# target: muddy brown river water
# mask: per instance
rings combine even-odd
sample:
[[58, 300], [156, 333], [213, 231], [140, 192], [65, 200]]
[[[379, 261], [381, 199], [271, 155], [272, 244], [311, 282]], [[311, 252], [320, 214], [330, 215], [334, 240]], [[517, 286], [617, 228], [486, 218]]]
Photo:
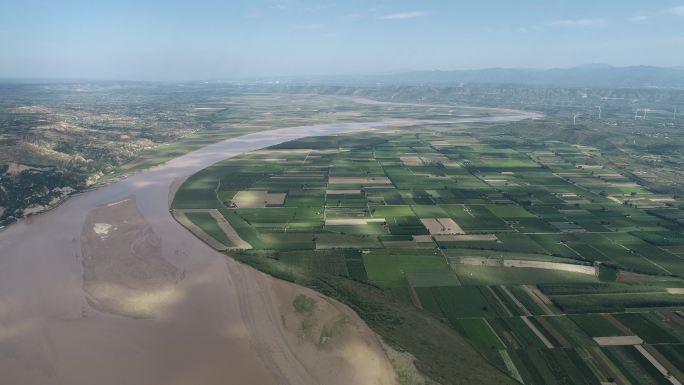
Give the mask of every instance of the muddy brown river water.
[[[306, 136], [327, 135], [378, 128], [413, 126], [422, 122], [407, 120], [389, 120], [380, 122], [328, 124], [286, 128], [247, 135], [211, 145], [119, 181], [73, 197], [54, 210], [21, 221], [0, 232], [0, 384], [17, 385], [65, 384], [74, 385], [273, 384], [395, 384], [394, 373], [374, 334], [346, 307], [311, 291], [275, 279], [225, 257], [203, 243], [173, 220], [169, 212], [169, 189], [173, 182], [229, 157]], [[328, 345], [320, 347], [296, 334], [297, 315], [291, 312], [292, 299], [300, 293], [316, 300], [320, 322], [339, 322], [342, 318], [349, 327]], [[536, 114], [519, 112], [505, 116], [455, 119], [450, 122], [512, 121], [533, 118]]]

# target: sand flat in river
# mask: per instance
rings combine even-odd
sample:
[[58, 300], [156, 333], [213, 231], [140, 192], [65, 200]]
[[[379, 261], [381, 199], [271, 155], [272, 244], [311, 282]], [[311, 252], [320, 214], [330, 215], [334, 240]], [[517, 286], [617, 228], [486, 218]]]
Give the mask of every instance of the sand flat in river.
[[130, 197], [122, 201], [98, 207], [88, 213], [81, 236], [83, 275], [83, 287], [89, 302], [96, 309], [120, 315], [146, 318], [155, 316], [158, 309], [174, 301], [175, 287], [180, 274], [177, 268], [166, 260], [162, 255], [160, 238], [147, 223], [137, 207], [135, 197]]

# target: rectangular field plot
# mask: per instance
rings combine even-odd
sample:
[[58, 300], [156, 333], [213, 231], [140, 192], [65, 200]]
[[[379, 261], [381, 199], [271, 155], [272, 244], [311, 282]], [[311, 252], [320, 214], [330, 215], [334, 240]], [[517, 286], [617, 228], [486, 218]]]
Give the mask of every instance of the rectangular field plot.
[[406, 273], [406, 277], [410, 286], [415, 288], [420, 287], [454, 286], [460, 285], [457, 275], [451, 271], [438, 271], [436, 272], [412, 272]]
[[185, 214], [188, 218], [191, 221], [209, 235], [226, 246], [231, 247], [235, 245], [228, 237], [224, 231], [219, 226], [215, 218], [207, 212], [189, 212]]
[[422, 218], [441, 218], [448, 217], [448, 215], [440, 206], [436, 205], [412, 205], [411, 207], [417, 217]]
[[363, 256], [364, 264], [370, 281], [382, 287], [393, 287], [406, 286], [408, 283], [406, 273], [433, 273], [440, 272], [449, 273], [451, 271], [443, 256], [431, 250], [424, 251], [419, 249], [415, 250], [404, 251], [396, 250], [372, 251]]
[[432, 235], [455, 234], [464, 234], [462, 228], [455, 222], [450, 218], [420, 218], [423, 225]]
[[520, 218], [511, 218], [506, 221], [517, 231], [523, 233], [552, 233], [557, 232], [557, 228], [550, 222], [534, 217], [524, 217]]
[[528, 236], [549, 254], [561, 256], [567, 258], [581, 260], [586, 259], [579, 252], [570, 246], [569, 246], [568, 242], [574, 238], [559, 234], [533, 234]]
[[521, 304], [524, 310], [523, 314], [541, 315], [546, 314], [553, 314], [553, 311], [550, 306], [543, 302], [532, 293], [531, 289], [528, 289], [526, 285], [522, 285], [518, 286], [506, 286], [506, 289], [514, 302], [520, 307]]
[[665, 358], [668, 361], [676, 368], [678, 368], [680, 372], [684, 369], [684, 344], [664, 344], [660, 345], [654, 346], [656, 350], [662, 354]]
[[487, 285], [510, 284], [532, 284], [562, 282], [571, 282], [583, 283], [599, 282], [594, 276], [563, 271], [548, 270], [540, 271], [539, 269], [527, 268], [519, 268], [499, 267], [495, 266], [489, 267], [459, 265], [453, 267], [463, 285]]
[[507, 158], [501, 157], [479, 157], [478, 159], [467, 163], [466, 165], [470, 168], [475, 168], [485, 170], [489, 169], [498, 170], [511, 170], [537, 168], [541, 166], [530, 158], [516, 157]]
[[594, 347], [595, 343], [589, 335], [566, 315], [555, 315], [553, 316], [547, 316], [543, 317], [545, 321], [553, 327], [562, 337], [565, 341], [565, 344], [561, 339], [561, 345], [569, 347]]
[[178, 190], [175, 195], [172, 207], [180, 209], [211, 208], [216, 208], [221, 207], [221, 202], [218, 201], [215, 190], [218, 184], [218, 180], [215, 176], [206, 174], [203, 172], [191, 176]]
[[629, 336], [623, 336], [601, 337], [594, 337], [594, 341], [601, 346], [629, 346], [642, 344], [644, 341], [638, 336], [631, 335]]
[[625, 313], [623, 314], [614, 314], [613, 316], [623, 325], [632, 331], [633, 333], [641, 338], [646, 342], [651, 344], [666, 343], [680, 343], [684, 342], [679, 338], [664, 328], [656, 322], [650, 320], [645, 313]]
[[382, 176], [376, 177], [330, 177], [328, 181], [329, 185], [374, 185], [378, 184], [381, 185], [392, 184], [389, 178]]
[[614, 346], [602, 348], [602, 350], [605, 354], [625, 378], [632, 383], [641, 384], [653, 384], [672, 385], [672, 383], [664, 377], [662, 373], [658, 371], [654, 365], [650, 362], [633, 346]]
[[546, 349], [545, 345], [542, 341], [532, 330], [524, 320], [520, 317], [508, 317], [506, 318], [489, 318], [487, 321], [493, 328], [509, 349]]
[[374, 217], [383, 217], [387, 219], [395, 217], [415, 217], [414, 213], [410, 206], [406, 205], [390, 205], [386, 206], [382, 206], [374, 207], [373, 212]]
[[264, 208], [268, 206], [281, 206], [284, 202], [286, 197], [286, 193], [271, 193], [267, 191], [259, 190], [244, 190], [239, 192], [231, 199], [231, 203], [237, 208]]
[[426, 304], [435, 304], [431, 310], [437, 314], [443, 316], [453, 324], [458, 319], [462, 318], [485, 317], [494, 317], [503, 313], [499, 305], [486, 288], [480, 288], [472, 286], [441, 286], [439, 287], [431, 287], [415, 288], [421, 303]]
[[347, 249], [367, 249], [382, 248], [382, 245], [376, 235], [353, 234], [331, 233], [321, 233], [313, 236], [316, 249], [332, 249], [336, 248]]
[[675, 295], [664, 293], [610, 293], [606, 294], [560, 295], [550, 296], [554, 303], [566, 313], [592, 313], [615, 312], [623, 312], [632, 309], [641, 309], [673, 308], [675, 307], [684, 309], [684, 295]]
[[497, 350], [506, 348], [505, 346], [485, 319], [477, 318], [472, 318], [470, 319], [460, 319], [456, 321], [454, 327], [466, 336], [473, 344], [476, 348], [484, 350]]
[[594, 337], [625, 336], [625, 331], [617, 327], [603, 316], [600, 314], [574, 314], [574, 315], [567, 316], [588, 335], [593, 338]]
[[533, 215], [522, 207], [515, 205], [508, 205], [491, 204], [484, 206], [495, 215], [501, 218], [509, 219], [510, 218], [527, 218], [534, 217]]
[[547, 350], [513, 350], [509, 352], [525, 384], [559, 384], [584, 384], [588, 385], [593, 384], [600, 384], [600, 380], [588, 366], [575, 349], [549, 349]]
[[263, 248], [273, 250], [298, 250], [296, 249], [307, 250], [314, 249], [316, 246], [313, 234], [309, 233], [304, 233], [266, 232], [260, 232], [259, 237], [264, 244]]

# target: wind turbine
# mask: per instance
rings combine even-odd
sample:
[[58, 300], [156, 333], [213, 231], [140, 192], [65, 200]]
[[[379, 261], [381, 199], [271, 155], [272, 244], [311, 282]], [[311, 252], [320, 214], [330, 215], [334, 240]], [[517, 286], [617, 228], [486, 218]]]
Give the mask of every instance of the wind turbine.
[[577, 125], [576, 124], [576, 118], [580, 116], [582, 114], [578, 113], [573, 113], [573, 126]]
[[595, 107], [599, 108], [598, 109], [598, 117], [599, 121], [601, 119], [602, 107], [600, 105]]
[[673, 114], [673, 121], [676, 120], [677, 114], [677, 109], [675, 106]]

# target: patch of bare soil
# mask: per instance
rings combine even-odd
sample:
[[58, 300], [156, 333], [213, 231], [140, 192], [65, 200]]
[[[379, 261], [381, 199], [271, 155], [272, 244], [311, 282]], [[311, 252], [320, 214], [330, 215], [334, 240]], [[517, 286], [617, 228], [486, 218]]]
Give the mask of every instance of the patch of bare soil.
[[384, 349], [394, 369], [399, 382], [402, 385], [440, 385], [436, 382], [423, 375], [415, 366], [415, 357], [409, 353], [394, 349], [383, 341], [381, 341], [383, 349]]
[[417, 156], [404, 156], [400, 157], [400, 159], [405, 166], [421, 166], [423, 165], [423, 161]]
[[398, 383], [394, 369], [378, 338], [354, 312], [346, 306], [306, 288], [272, 278], [262, 273], [245, 274], [250, 268], [228, 259], [229, 269], [233, 278], [243, 294], [241, 298], [241, 309], [258, 351], [269, 352], [262, 357], [281, 380], [289, 379], [289, 384], [364, 385], [394, 385]]
[[631, 335], [626, 336], [619, 336], [597, 337], [593, 338], [598, 345], [603, 346], [621, 346], [638, 345], [643, 343], [643, 340], [637, 336]]
[[334, 190], [336, 189], [332, 189], [330, 190], [326, 190], [326, 194], [331, 195], [357, 195], [361, 193], [361, 190], [357, 189], [340, 189]]
[[22, 171], [31, 169], [31, 167], [21, 164], [13, 162], [9, 162], [7, 165], [8, 167], [6, 172], [11, 175], [13, 176], [22, 172]]
[[160, 238], [150, 227], [138, 209], [134, 196], [124, 200], [92, 209], [86, 219], [81, 236], [83, 275], [83, 287], [89, 302], [96, 309], [110, 313], [132, 317], [154, 317], [175, 299], [175, 285], [179, 279], [179, 270], [163, 258]]
[[463, 230], [453, 219], [449, 218], [422, 218], [420, 219], [423, 224], [428, 230], [431, 235], [466, 234]]
[[393, 369], [387, 362], [386, 356], [375, 334], [346, 306], [317, 294], [274, 280], [274, 287], [285, 330], [292, 345], [297, 347], [297, 352], [307, 364], [309, 372], [320, 381], [330, 384], [395, 384]]
[[511, 260], [503, 260], [503, 267], [536, 268], [571, 272], [589, 275], [596, 275], [596, 267], [594, 266], [579, 265], [563, 263], [540, 261], [518, 260], [509, 259]]
[[269, 193], [268, 191], [258, 190], [246, 190], [237, 192], [230, 202], [238, 208], [264, 208], [268, 206], [281, 205], [284, 203], [286, 197], [286, 193]]
[[435, 239], [438, 241], [447, 242], [459, 242], [464, 241], [462, 242], [475, 241], [497, 241], [498, 237], [494, 234], [471, 234], [467, 235], [435, 235]]

